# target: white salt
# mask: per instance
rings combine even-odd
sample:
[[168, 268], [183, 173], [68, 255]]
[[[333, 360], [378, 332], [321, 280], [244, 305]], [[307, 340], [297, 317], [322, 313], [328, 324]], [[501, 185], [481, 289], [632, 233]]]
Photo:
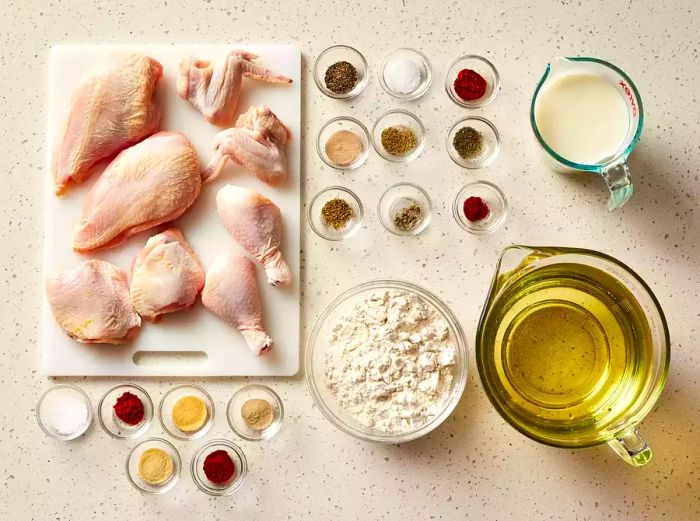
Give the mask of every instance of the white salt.
[[84, 399], [77, 391], [69, 388], [58, 388], [46, 395], [41, 405], [41, 415], [44, 425], [51, 429], [57, 434], [61, 436], [68, 436], [85, 429], [89, 414], [88, 409]]
[[422, 78], [421, 67], [415, 62], [409, 59], [401, 57], [394, 57], [389, 60], [384, 69], [384, 80], [391, 91], [401, 94], [408, 94], [414, 92], [420, 85]]

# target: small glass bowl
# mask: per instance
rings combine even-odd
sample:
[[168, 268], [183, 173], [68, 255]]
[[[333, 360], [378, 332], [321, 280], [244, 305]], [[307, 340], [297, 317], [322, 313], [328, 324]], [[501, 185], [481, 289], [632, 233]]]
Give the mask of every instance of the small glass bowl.
[[[317, 86], [326, 96], [337, 99], [350, 99], [359, 95], [365, 88], [368, 82], [368, 66], [366, 60], [362, 54], [352, 47], [345, 45], [337, 45], [325, 49], [318, 57], [314, 65], [314, 79]], [[346, 93], [342, 94], [335, 93], [328, 89], [325, 84], [325, 73], [330, 66], [339, 61], [346, 61], [353, 65], [357, 72], [357, 83], [353, 89]]]
[[[179, 453], [173, 444], [166, 440], [161, 438], [148, 438], [136, 445], [129, 454], [126, 461], [126, 472], [130, 483], [138, 490], [145, 493], [154, 494], [161, 494], [167, 492], [173, 488], [179, 479], [182, 464]], [[171, 476], [165, 483], [158, 485], [154, 485], [147, 482], [142, 479], [139, 473], [139, 460], [143, 452], [152, 448], [156, 448], [165, 451], [171, 458], [173, 462], [173, 471]]]
[[[500, 89], [500, 79], [498, 71], [492, 63], [487, 59], [477, 55], [467, 55], [461, 57], [454, 61], [448, 70], [445, 79], [445, 87], [448, 94], [453, 101], [458, 105], [468, 108], [477, 108], [482, 107], [492, 102], [497, 95]], [[464, 68], [473, 70], [482, 76], [487, 82], [486, 90], [484, 94], [481, 98], [471, 101], [465, 100], [459, 97], [454, 88], [454, 82], [459, 72]]]
[[[235, 433], [242, 438], [249, 441], [258, 441], [270, 439], [278, 432], [281, 426], [284, 412], [282, 402], [278, 395], [271, 389], [267, 386], [255, 384], [251, 384], [245, 386], [234, 393], [227, 407], [227, 417], [230, 426]], [[261, 431], [254, 430], [246, 424], [241, 415], [241, 409], [244, 403], [250, 399], [262, 399], [267, 401], [272, 406], [273, 414], [273, 419], [271, 424], [265, 429]]]
[[[420, 187], [411, 183], [398, 183], [388, 188], [381, 197], [378, 206], [378, 212], [379, 218], [383, 226], [390, 232], [397, 235], [406, 236], [414, 236], [419, 234], [426, 229], [430, 222], [432, 211], [432, 206], [431, 201], [427, 193]], [[423, 213], [423, 217], [421, 221], [415, 228], [405, 231], [398, 229], [394, 224], [394, 215], [403, 208], [411, 204], [414, 200], [421, 209]]]
[[[383, 88], [388, 94], [397, 99], [406, 101], [418, 99], [426, 93], [432, 82], [432, 69], [427, 57], [418, 51], [410, 48], [399, 48], [388, 54], [384, 59], [380, 67], [379, 78], [380, 83]], [[392, 90], [386, 80], [385, 74], [387, 65], [395, 58], [403, 58], [416, 63], [421, 71], [421, 80], [416, 89], [407, 93], [403, 93]]]
[[[349, 117], [336, 117], [327, 122], [320, 130], [317, 139], [317, 151], [323, 162], [332, 168], [346, 171], [353, 170], [363, 165], [369, 154], [370, 140], [368, 131], [364, 125], [356, 119]], [[340, 130], [346, 130], [355, 134], [360, 140], [362, 148], [360, 155], [351, 164], [341, 165], [333, 162], [327, 154], [325, 149], [326, 143], [330, 137]]]
[[[469, 183], [462, 188], [456, 196], [453, 203], [453, 215], [458, 224], [465, 230], [472, 234], [481, 235], [485, 235], [494, 232], [503, 225], [506, 220], [508, 213], [508, 206], [506, 198], [502, 191], [495, 184], [482, 180]], [[490, 211], [487, 217], [479, 221], [473, 222], [469, 221], [464, 214], [463, 207], [465, 200], [473, 196], [479, 197], [486, 202]]]
[[[307, 213], [307, 219], [312, 230], [318, 235], [324, 239], [332, 241], [338, 241], [346, 239], [354, 235], [361, 228], [363, 220], [364, 212], [363, 207], [358, 197], [351, 190], [338, 186], [332, 186], [320, 191], [314, 196], [308, 206]], [[338, 230], [325, 224], [321, 215], [321, 211], [326, 202], [335, 198], [340, 198], [345, 200], [351, 207], [353, 211], [353, 216], [345, 227]]]
[[[384, 159], [394, 162], [409, 162], [419, 156], [423, 150], [425, 145], [425, 129], [421, 121], [413, 114], [407, 111], [398, 109], [388, 111], [381, 116], [374, 125], [372, 135], [373, 145], [375, 149]], [[411, 151], [405, 154], [399, 155], [393, 155], [386, 151], [382, 145], [381, 138], [383, 130], [389, 127], [405, 127], [409, 128], [414, 132], [417, 142], [416, 147]]]
[[[214, 402], [208, 392], [201, 387], [193, 384], [185, 384], [171, 388], [163, 397], [159, 406], [159, 414], [162, 426], [172, 437], [182, 440], [190, 440], [199, 438], [203, 436], [208, 432], [212, 425], [214, 417]], [[206, 422], [199, 430], [192, 432], [185, 432], [177, 428], [172, 418], [172, 410], [174, 405], [180, 398], [191, 395], [195, 396], [203, 400], [206, 404], [208, 415]]]
[[[451, 159], [457, 164], [465, 168], [474, 169], [485, 167], [492, 163], [496, 158], [500, 150], [500, 136], [495, 126], [488, 119], [481, 117], [474, 116], [462, 119], [456, 122], [450, 129], [447, 135], [446, 142], [447, 151]], [[484, 147], [482, 153], [475, 157], [470, 159], [462, 158], [454, 147], [453, 141], [456, 134], [462, 127], [471, 127], [480, 132], [483, 138]]]
[[[244, 454], [240, 447], [230, 441], [223, 439], [215, 439], [202, 446], [193, 457], [191, 461], [191, 472], [193, 480], [200, 490], [212, 496], [222, 496], [230, 494], [239, 489], [245, 480], [247, 473], [247, 462]], [[210, 481], [207, 477], [204, 471], [203, 465], [206, 458], [209, 454], [218, 450], [225, 450], [234, 462], [235, 468], [234, 476], [227, 482], [222, 484], [217, 484]]]
[[[77, 438], [86, 432], [92, 421], [92, 406], [88, 396], [83, 390], [76, 386], [68, 384], [60, 384], [47, 389], [41, 396], [36, 407], [36, 415], [40, 428], [51, 438], [62, 441], [69, 441]], [[72, 394], [79, 399], [83, 401], [87, 409], [87, 416], [85, 422], [73, 432], [69, 433], [60, 433], [53, 429], [46, 416], [48, 413], [47, 409], [50, 405], [50, 396], [55, 393], [63, 393]]]
[[[151, 424], [153, 416], [153, 403], [148, 393], [142, 388], [134, 384], [125, 384], [113, 387], [106, 392], [101, 399], [98, 406], [98, 419], [103, 429], [111, 436], [118, 439], [127, 439], [139, 437], [147, 431]], [[117, 417], [114, 411], [114, 405], [119, 397], [125, 392], [129, 392], [137, 396], [142, 402], [144, 409], [144, 417], [137, 425], [130, 425], [124, 422]]]

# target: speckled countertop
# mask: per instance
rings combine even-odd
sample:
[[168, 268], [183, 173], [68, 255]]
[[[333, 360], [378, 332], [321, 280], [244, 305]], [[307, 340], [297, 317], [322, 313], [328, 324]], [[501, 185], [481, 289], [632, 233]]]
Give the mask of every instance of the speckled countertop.
[[[77, 2], [5, 0], [0, 6], [0, 127], [2, 187], [0, 191], [0, 386], [5, 400], [0, 410], [0, 520], [298, 519], [635, 519], [687, 521], [700, 519], [700, 357], [697, 350], [700, 301], [699, 178], [700, 7], [692, 1], [543, 1], [530, 8], [517, 1], [442, 2], [409, 0], [336, 2], [178, 2]], [[509, 428], [485, 399], [473, 362], [467, 390], [455, 413], [429, 437], [399, 447], [362, 443], [335, 430], [313, 405], [302, 376], [267, 381], [282, 395], [288, 413], [281, 433], [269, 443], [240, 442], [249, 457], [250, 474], [243, 488], [231, 498], [209, 498], [197, 490], [186, 471], [173, 493], [158, 497], [140, 495], [125, 481], [124, 460], [133, 442], [114, 441], [94, 426], [81, 441], [64, 444], [45, 438], [33, 418], [36, 399], [52, 382], [38, 373], [37, 323], [41, 293], [41, 189], [44, 175], [47, 60], [49, 45], [59, 42], [234, 42], [242, 40], [296, 42], [304, 54], [305, 83], [303, 87], [305, 202], [321, 187], [339, 183], [357, 191], [369, 212], [364, 227], [354, 240], [341, 244], [326, 243], [304, 228], [303, 337], [318, 313], [335, 294], [363, 280], [393, 276], [423, 284], [443, 297], [460, 317], [472, 349], [477, 319], [499, 251], [508, 243], [576, 245], [606, 251], [631, 265], [653, 288], [669, 318], [672, 341], [672, 363], [667, 388], [641, 428], [656, 455], [644, 469], [628, 468], [606, 446], [573, 452], [538, 445]], [[641, 142], [631, 159], [637, 193], [623, 211], [605, 215], [605, 189], [597, 178], [555, 175], [542, 165], [528, 125], [528, 101], [548, 59], [558, 55], [586, 55], [607, 58], [628, 72], [642, 93], [647, 118]], [[370, 126], [381, 112], [400, 105], [419, 114], [428, 129], [428, 146], [420, 158], [407, 166], [389, 165], [373, 152], [363, 168], [347, 175], [326, 168], [315, 153], [315, 135], [322, 123], [335, 115], [352, 114]], [[449, 61], [464, 53], [484, 54], [496, 64], [502, 75], [502, 91], [494, 103], [473, 113], [492, 118], [504, 137], [501, 156], [484, 171], [463, 171], [450, 162], [444, 147], [445, 131], [466, 111], [451, 103], [442, 86]], [[314, 57], [325, 47], [338, 43], [357, 45], [368, 57], [373, 76], [363, 96], [345, 103], [324, 98], [309, 79]], [[484, 177], [498, 183], [510, 198], [511, 214], [504, 230], [482, 239], [465, 234], [451, 218], [450, 200], [464, 182]], [[380, 190], [401, 179], [424, 185], [434, 200], [435, 214], [430, 230], [416, 240], [387, 235], [374, 212]], [[432, 62], [436, 78], [428, 94], [417, 102], [397, 103], [381, 90], [375, 72], [385, 52], [401, 45], [422, 50]], [[204, 380], [221, 411], [241, 379]], [[96, 403], [112, 379], [76, 379]], [[174, 382], [166, 379], [141, 382], [157, 400]], [[221, 413], [208, 437], [232, 436]], [[198, 444], [178, 442], [187, 465]], [[149, 434], [161, 434], [155, 424]]]

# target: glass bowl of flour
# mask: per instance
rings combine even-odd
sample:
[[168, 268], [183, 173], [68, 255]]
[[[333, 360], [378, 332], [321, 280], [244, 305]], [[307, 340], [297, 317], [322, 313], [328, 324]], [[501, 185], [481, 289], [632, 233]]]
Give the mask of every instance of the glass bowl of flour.
[[417, 439], [435, 429], [452, 413], [464, 391], [468, 373], [468, 351], [462, 328], [453, 314], [441, 300], [427, 290], [407, 282], [391, 280], [378, 280], [359, 285], [339, 295], [323, 311], [314, 325], [306, 347], [305, 360], [306, 379], [313, 398], [324, 416], [335, 426], [348, 434], [364, 440], [395, 444]]

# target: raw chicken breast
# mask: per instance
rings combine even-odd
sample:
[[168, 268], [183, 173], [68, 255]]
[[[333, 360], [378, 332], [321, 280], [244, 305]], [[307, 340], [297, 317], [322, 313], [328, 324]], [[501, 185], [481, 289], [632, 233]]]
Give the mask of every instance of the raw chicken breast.
[[262, 308], [255, 275], [255, 263], [246, 257], [228, 252], [219, 255], [206, 273], [206, 280], [202, 295], [202, 302], [204, 306], [226, 322], [237, 328], [242, 334], [253, 354], [259, 355], [272, 349], [273, 341], [267, 334], [262, 325]]
[[67, 121], [53, 146], [52, 168], [57, 194], [63, 194], [70, 184], [80, 184], [90, 175], [95, 164], [100, 160], [111, 157], [125, 148], [134, 144], [157, 131], [160, 123], [161, 111], [155, 100], [156, 85], [162, 76], [162, 65], [155, 60], [140, 54], [114, 55], [106, 62], [88, 72], [73, 95]]
[[101, 248], [111, 248], [122, 244], [131, 236], [144, 230], [178, 218], [194, 203], [201, 190], [201, 176], [196, 151], [186, 136], [180, 133], [160, 132], [120, 153], [110, 164], [91, 189], [84, 203], [81, 221], [74, 232], [73, 249], [81, 253]]
[[150, 238], [144, 248], [134, 260], [132, 268], [132, 279], [130, 289], [131, 300], [136, 310], [144, 320], [156, 321], [159, 315], [191, 308], [204, 285], [204, 271], [193, 251], [178, 228], [171, 228]]
[[271, 83], [283, 83], [287, 84], [293, 82], [290, 78], [276, 74], [251, 62], [258, 57], [245, 51], [233, 50], [224, 60], [213, 67], [210, 61], [200, 60], [190, 57], [183, 59], [179, 66], [179, 74], [177, 82], [177, 91], [179, 96], [188, 101], [205, 116], [209, 123], [219, 126], [226, 126], [232, 124], [235, 118], [239, 100], [242, 80], [244, 76], [250, 78]]
[[282, 232], [282, 223], [280, 210], [273, 202], [255, 190], [231, 185], [227, 185], [218, 191], [216, 198], [217, 208], [220, 219], [231, 236], [259, 262], [265, 267], [268, 281], [273, 285], [287, 285], [291, 280], [291, 274], [290, 269], [279, 250]]
[[235, 127], [220, 132], [215, 136], [213, 146], [215, 153], [203, 175], [203, 180], [209, 180], [217, 177], [225, 165], [228, 159], [254, 173], [261, 180], [272, 185], [279, 185], [285, 182], [287, 178], [287, 169], [285, 153], [285, 146], [291, 135], [289, 130], [267, 106], [250, 107], [247, 112], [239, 117]]
[[64, 332], [81, 343], [103, 343], [120, 344], [130, 341], [137, 333], [141, 324], [141, 319], [132, 306], [129, 296], [126, 273], [118, 267], [102, 260], [92, 259], [84, 262], [75, 268], [57, 275], [46, 277], [46, 295], [55, 319]]

